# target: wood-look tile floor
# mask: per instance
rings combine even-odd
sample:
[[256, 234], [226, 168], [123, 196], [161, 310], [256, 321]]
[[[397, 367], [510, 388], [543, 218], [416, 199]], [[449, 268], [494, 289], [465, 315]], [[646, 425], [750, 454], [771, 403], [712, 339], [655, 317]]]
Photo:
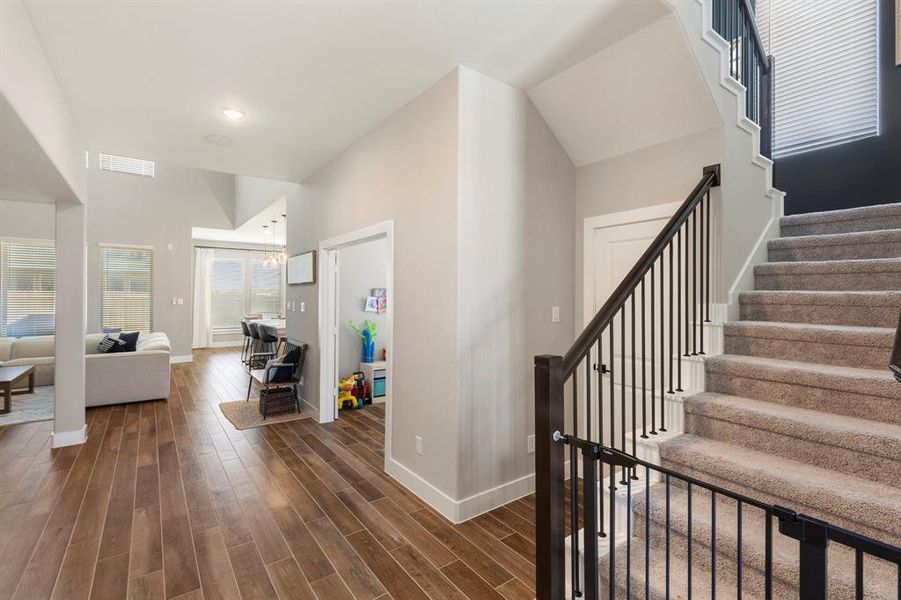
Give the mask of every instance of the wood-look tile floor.
[[459, 525], [451, 524], [383, 472], [384, 412], [380, 405], [344, 413], [336, 423], [319, 426], [311, 418], [238, 432], [222, 415], [216, 404], [245, 397], [247, 381], [234, 350], [195, 351], [193, 363], [174, 365], [169, 400], [88, 409], [88, 441], [80, 446], [50, 449], [51, 422], [12, 425], [0, 430], [0, 598], [191, 598], [396, 598], [532, 598], [534, 594], [534, 500], [526, 497]]

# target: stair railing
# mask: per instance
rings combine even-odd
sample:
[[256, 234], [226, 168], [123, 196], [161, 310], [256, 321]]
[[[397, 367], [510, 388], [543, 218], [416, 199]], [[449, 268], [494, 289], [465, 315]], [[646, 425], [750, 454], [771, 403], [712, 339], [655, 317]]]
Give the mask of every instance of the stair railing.
[[[705, 323], [710, 321], [711, 241], [712, 208], [709, 191], [720, 184], [720, 164], [704, 167], [701, 179], [564, 356], [535, 356], [537, 571], [540, 596], [544, 598], [561, 598], [553, 590], [562, 590], [563, 499], [564, 461], [562, 446], [556, 443], [564, 430], [564, 387], [568, 380], [571, 384], [570, 439], [584, 439], [635, 457], [639, 430], [641, 439], [666, 431], [666, 395], [682, 391], [682, 357], [704, 355]], [[570, 445], [570, 480], [578, 481], [577, 446]], [[576, 494], [571, 495], [570, 518], [578, 519]], [[621, 465], [622, 484], [635, 475]], [[573, 565], [577, 565], [578, 545], [573, 543]], [[603, 528], [603, 502], [598, 507]], [[580, 397], [584, 399], [584, 414], [580, 414]], [[571, 522], [571, 530], [577, 530], [577, 522]], [[595, 495], [585, 495], [586, 503]]]
[[774, 70], [775, 66], [773, 57], [768, 55], [758, 30], [754, 10], [747, 0], [714, 0], [712, 6], [713, 29], [730, 45], [730, 75], [745, 87], [745, 109], [747, 117], [761, 127], [760, 153], [771, 159], [773, 144]]
[[[744, 511], [755, 511], [754, 523], [762, 523], [765, 544], [763, 573], [746, 597], [773, 597], [773, 523], [778, 523], [780, 534], [798, 541], [800, 576], [796, 584], [802, 599], [826, 599], [829, 540], [854, 549], [854, 575], [857, 597], [864, 597], [864, 555], [893, 563], [901, 587], [901, 549], [784, 508], [763, 502], [639, 459], [636, 440], [667, 431], [667, 395], [682, 391], [682, 359], [704, 354], [706, 329], [710, 320], [712, 188], [720, 185], [720, 165], [705, 167], [699, 182], [585, 328], [564, 356], [535, 356], [536, 514], [536, 587], [539, 600], [564, 599], [567, 581], [573, 597], [597, 600], [603, 587], [609, 587], [609, 598], [630, 597], [632, 592], [653, 585], [670, 587], [672, 554], [670, 500], [672, 486], [687, 491], [688, 525], [687, 581], [692, 581], [692, 511], [708, 511], [711, 552], [704, 568], [710, 569], [709, 588], [717, 589], [717, 510], [724, 502], [736, 522], [730, 531], [737, 537], [735, 591], [741, 599], [745, 582], [743, 557]], [[633, 527], [640, 522], [645, 526], [644, 555], [665, 561], [665, 580], [651, 581], [650, 561], [645, 557], [642, 576], [633, 575]], [[665, 495], [664, 550], [650, 543], [651, 518], [649, 512], [652, 484], [662, 484]], [[644, 520], [633, 524], [633, 486], [645, 497]], [[599, 538], [607, 538], [606, 570], [599, 569]], [[566, 458], [564, 448], [568, 448], [569, 487], [566, 483]], [[568, 573], [565, 553], [568, 538], [570, 549]], [[566, 415], [567, 386], [571, 405]], [[610, 491], [605, 510], [604, 487]]]

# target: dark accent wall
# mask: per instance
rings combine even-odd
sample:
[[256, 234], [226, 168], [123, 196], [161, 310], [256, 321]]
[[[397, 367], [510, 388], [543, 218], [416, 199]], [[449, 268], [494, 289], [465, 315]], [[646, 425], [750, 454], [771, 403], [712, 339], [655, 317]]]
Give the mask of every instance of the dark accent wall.
[[[895, 67], [894, 0], [877, 0], [879, 16], [879, 81], [880, 103], [880, 135], [819, 150], [777, 159], [774, 171], [775, 187], [786, 192], [785, 214], [794, 214], [897, 202], [901, 202], [901, 67]], [[776, 56], [776, 85], [778, 89], [779, 63]]]

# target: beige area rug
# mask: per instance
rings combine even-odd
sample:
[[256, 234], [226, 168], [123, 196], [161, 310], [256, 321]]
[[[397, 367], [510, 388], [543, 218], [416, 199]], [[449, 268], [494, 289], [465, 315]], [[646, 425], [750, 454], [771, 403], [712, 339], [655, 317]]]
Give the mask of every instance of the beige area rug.
[[302, 412], [286, 412], [275, 415], [269, 416], [264, 420], [259, 411], [259, 400], [253, 399], [248, 401], [237, 401], [221, 403], [219, 406], [224, 416], [239, 430], [263, 426], [275, 423], [309, 418], [309, 414]]
[[[54, 409], [55, 395], [53, 386], [36, 387], [33, 394], [16, 394], [12, 396], [12, 407], [9, 414], [0, 414], [0, 426], [39, 421], [51, 420], [54, 416]], [[4, 402], [0, 395], [0, 403]]]

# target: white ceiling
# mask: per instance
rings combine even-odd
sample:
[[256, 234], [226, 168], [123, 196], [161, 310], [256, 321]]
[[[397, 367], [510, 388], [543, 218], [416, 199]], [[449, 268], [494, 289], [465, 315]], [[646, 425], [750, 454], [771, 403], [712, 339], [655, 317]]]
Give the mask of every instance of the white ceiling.
[[[282, 196], [241, 225], [234, 229], [221, 229], [197, 227], [192, 227], [192, 237], [195, 241], [200, 240], [235, 243], [272, 244], [281, 245], [285, 244], [286, 224], [282, 216], [286, 214], [287, 202], [286, 197]], [[276, 221], [274, 231], [271, 235], [262, 225], [266, 225], [272, 228], [272, 220]]]
[[528, 94], [577, 167], [671, 140], [720, 125], [721, 119], [681, 28], [678, 17], [672, 13], [529, 90]]
[[[100, 151], [179, 163], [186, 166], [299, 182], [459, 64], [526, 90], [663, 16], [668, 10], [662, 0], [531, 1], [307, 2], [268, 1], [250, 2], [99, 2], [91, 0], [26, 0], [28, 11], [88, 147]], [[248, 114], [240, 123], [225, 123], [218, 115], [217, 106], [237, 106]], [[224, 135], [236, 140], [233, 146], [219, 147], [203, 142], [204, 135]]]

